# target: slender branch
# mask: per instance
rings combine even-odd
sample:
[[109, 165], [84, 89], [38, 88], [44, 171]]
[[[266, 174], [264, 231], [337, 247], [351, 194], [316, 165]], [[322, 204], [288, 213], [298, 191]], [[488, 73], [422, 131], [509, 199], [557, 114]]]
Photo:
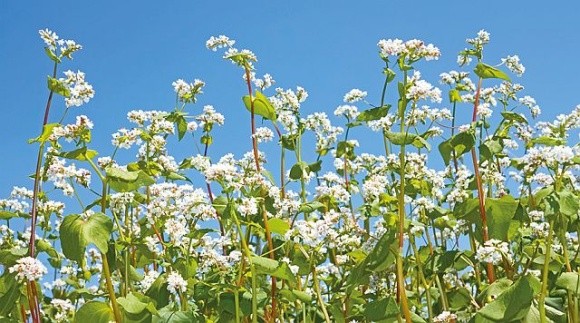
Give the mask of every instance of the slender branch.
[[[487, 217], [485, 207], [485, 197], [482, 184], [481, 176], [479, 170], [479, 163], [475, 149], [475, 145], [471, 150], [471, 154], [473, 163], [474, 170], [474, 174], [476, 181], [478, 196], [480, 216], [482, 221], [482, 237], [483, 243], [489, 240], [489, 235], [487, 221]], [[472, 118], [472, 122], [477, 122], [477, 114], [479, 103], [481, 91], [482, 82], [482, 78], [479, 78], [477, 89], [474, 101], [474, 105]], [[486, 266], [487, 268], [487, 277], [490, 284], [495, 281], [495, 273], [493, 264], [489, 261]]]
[[[40, 184], [41, 180], [40, 171], [41, 168], [44, 150], [44, 142], [41, 142], [38, 150], [33, 189], [33, 193], [31, 215], [31, 234], [29, 244], [30, 257], [36, 258], [36, 237], [37, 215], [38, 201], [40, 190]], [[36, 288], [30, 288], [32, 300], [30, 309], [33, 323], [39, 323], [40, 319], [39, 315], [40, 311], [38, 296]], [[50, 90], [45, 109], [41, 133], [48, 122], [48, 119], [54, 91]], [[52, 77], [56, 78], [57, 67], [58, 63], [54, 62]], [[36, 312], [36, 315], [32, 314]]]

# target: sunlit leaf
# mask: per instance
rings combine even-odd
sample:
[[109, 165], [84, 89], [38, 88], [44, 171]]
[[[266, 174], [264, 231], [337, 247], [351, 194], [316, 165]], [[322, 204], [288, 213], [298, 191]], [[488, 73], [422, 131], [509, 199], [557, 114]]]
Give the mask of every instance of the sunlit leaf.
[[475, 70], [474, 69], [475, 74], [484, 79], [495, 78], [500, 79], [511, 82], [511, 80], [507, 74], [500, 70], [496, 68], [486, 64], [480, 62], [476, 65]]
[[[253, 98], [253, 102], [254, 114], [259, 115], [269, 120], [274, 121], [277, 119], [275, 109], [272, 104], [267, 97], [263, 95], [260, 91], [256, 91]], [[252, 102], [249, 95], [247, 95], [242, 98], [245, 105], [249, 112], [252, 107]]]
[[523, 319], [527, 314], [532, 304], [535, 293], [539, 291], [540, 282], [534, 277], [528, 275], [519, 278], [516, 282], [504, 291], [494, 300], [486, 305], [478, 311], [475, 318], [475, 322], [486, 322], [486, 320], [491, 320], [497, 322], [511, 322]]
[[107, 253], [108, 249], [108, 241], [112, 232], [113, 224], [111, 219], [102, 213], [95, 213], [86, 219], [79, 215], [75, 214], [66, 216], [63, 220], [60, 226], [60, 236], [63, 253], [67, 258], [78, 262], [83, 263], [85, 257], [84, 255], [85, 249], [89, 244], [93, 244], [103, 253]]
[[82, 161], [91, 160], [98, 155], [97, 151], [88, 149], [87, 147], [83, 147], [81, 148], [67, 152], [62, 152], [58, 154], [61, 157], [68, 159], [70, 159]]
[[48, 76], [48, 78], [47, 82], [49, 90], [50, 90], [62, 96], [67, 98], [71, 96], [71, 93], [69, 88], [64, 82], [50, 76]]
[[390, 108], [390, 105], [384, 105], [386, 106], [377, 107], [362, 111], [357, 117], [356, 120], [362, 122], [375, 121], [387, 116], [388, 112]]
[[108, 323], [111, 321], [115, 321], [113, 312], [109, 305], [105, 303], [101, 302], [93, 301], [89, 301], [82, 306], [76, 313], [74, 323], [85, 323], [89, 322], [94, 323]]

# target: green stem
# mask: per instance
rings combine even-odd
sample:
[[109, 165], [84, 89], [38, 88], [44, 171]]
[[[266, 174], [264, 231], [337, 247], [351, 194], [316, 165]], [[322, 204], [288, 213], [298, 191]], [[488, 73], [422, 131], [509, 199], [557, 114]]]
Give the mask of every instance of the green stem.
[[419, 279], [423, 286], [424, 287], [427, 300], [428, 317], [430, 322], [432, 321], [433, 313], [431, 306], [432, 302], [431, 301], [430, 287], [425, 278], [422, 261], [421, 260], [420, 255], [416, 246], [415, 240], [414, 236], [410, 235], [409, 239], [416, 259], [417, 265], [419, 272]]
[[325, 320], [326, 323], [330, 323], [331, 321], [325, 305], [323, 298], [322, 300], [322, 295], [320, 290], [319, 281], [317, 277], [316, 268], [312, 265], [313, 282], [313, 286], [315, 290], [322, 311], [324, 316]]
[[103, 272], [105, 276], [105, 281], [112, 307], [114, 316], [117, 323], [122, 323], [122, 317], [120, 313], [119, 306], [118, 306], [111, 278], [110, 270], [106, 253], [101, 253], [102, 262], [103, 268]]
[[241, 322], [240, 317], [240, 311], [239, 294], [239, 290], [237, 287], [234, 293], [235, 307], [235, 313], [236, 323], [240, 323]]
[[[406, 217], [404, 197], [405, 195], [405, 165], [406, 145], [402, 143], [399, 158], [400, 167], [399, 171], [400, 183], [398, 195], [398, 250], [396, 260], [397, 292], [397, 299], [400, 303], [405, 320], [407, 323], [411, 323], [411, 315], [406, 294], [403, 261], [404, 233], [404, 226]], [[405, 113], [404, 109], [398, 113], [400, 113], [400, 129], [401, 133], [405, 132]], [[403, 88], [406, 89], [407, 81], [407, 73], [405, 70], [404, 75]], [[406, 107], [407, 103], [406, 93], [401, 98], [404, 107]]]
[[551, 254], [553, 234], [553, 221], [549, 221], [549, 232], [546, 243], [546, 251], [544, 259], [544, 264], [542, 272], [542, 281], [541, 290], [538, 301], [539, 304], [540, 322], [547, 322], [546, 312], [545, 305], [545, 298], [547, 297], [548, 289], [548, 280], [549, 266], [551, 258]]
[[[245, 255], [250, 264], [252, 291], [252, 323], [258, 323], [258, 315], [257, 304], [258, 306], [257, 297], [257, 280], [256, 274], [255, 267], [251, 259], [251, 252], [244, 237], [241, 225], [237, 216], [234, 211], [231, 213], [232, 217], [234, 220], [239, 233], [243, 251], [242, 255], [246, 254]], [[243, 266], [240, 270], [240, 276], [243, 275]], [[239, 262], [243, 263], [244, 259], [242, 258]], [[241, 276], [239, 282], [241, 282]]]

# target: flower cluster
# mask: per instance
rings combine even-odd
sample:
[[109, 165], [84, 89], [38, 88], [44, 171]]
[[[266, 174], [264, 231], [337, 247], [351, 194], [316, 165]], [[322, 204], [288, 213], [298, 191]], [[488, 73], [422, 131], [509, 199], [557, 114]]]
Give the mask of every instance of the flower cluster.
[[47, 269], [41, 261], [35, 258], [29, 257], [25, 257], [17, 260], [16, 264], [7, 270], [11, 273], [16, 273], [16, 278], [20, 281], [35, 281], [39, 280], [48, 272]]

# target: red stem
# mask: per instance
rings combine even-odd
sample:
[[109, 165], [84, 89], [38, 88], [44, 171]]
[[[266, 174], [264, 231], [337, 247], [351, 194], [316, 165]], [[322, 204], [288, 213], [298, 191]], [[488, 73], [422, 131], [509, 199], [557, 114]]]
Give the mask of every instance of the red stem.
[[[36, 235], [37, 217], [38, 197], [40, 189], [40, 171], [42, 163], [42, 156], [44, 148], [44, 143], [41, 143], [38, 151], [37, 160], [35, 171], [35, 176], [33, 188], [32, 206], [31, 213], [31, 234], [29, 243], [30, 257], [36, 258]], [[30, 294], [28, 295], [33, 299], [28, 301], [34, 305], [30, 307], [32, 322], [35, 323], [40, 323], [40, 319], [39, 315], [40, 311], [40, 307], [38, 299], [38, 294], [35, 287], [29, 287]], [[48, 122], [48, 119], [54, 90], [50, 90], [45, 109], [41, 133]], [[57, 65], [55, 61], [53, 68], [53, 72], [52, 77], [56, 79]]]
[[[479, 204], [479, 208], [482, 224], [482, 237], [483, 243], [489, 240], [489, 236], [485, 206], [485, 198], [480, 174], [479, 169], [479, 164], [475, 149], [475, 147], [472, 147], [471, 152], [473, 162], [474, 170], [474, 175], [476, 180], [478, 195]], [[476, 122], [477, 118], [477, 111], [480, 97], [482, 81], [480, 77], [478, 84], [477, 90], [474, 101], [474, 106], [472, 118], [472, 122]], [[495, 275], [494, 268], [492, 263], [488, 262], [486, 266], [487, 268], [487, 277], [490, 284], [495, 281]]]
[[[217, 218], [219, 225], [220, 229], [220, 233], [222, 237], [225, 237], [225, 230], [223, 224], [220, 219], [220, 214], [216, 211]], [[206, 182], [206, 186], [208, 194], [209, 199], [212, 206], [214, 201], [212, 192], [210, 184]], [[205, 144], [204, 153], [204, 157], [207, 157], [208, 149], [209, 144], [207, 143]], [[226, 253], [226, 247], [224, 246], [222, 251], [225, 256]]]
[[[257, 138], [255, 136], [255, 118], [254, 101], [252, 95], [252, 90], [250, 76], [250, 71], [248, 66], [246, 63], [245, 67], [246, 81], [249, 96], [250, 100], [251, 124], [252, 144], [257, 173], [261, 172], [260, 168], [257, 142]], [[276, 277], [271, 276], [271, 313], [270, 317], [275, 319], [277, 310], [277, 304], [275, 295], [276, 293]], [[264, 209], [263, 213], [264, 227], [266, 232], [266, 236], [269, 250], [269, 258], [274, 260], [273, 244], [269, 228], [266, 214]]]

